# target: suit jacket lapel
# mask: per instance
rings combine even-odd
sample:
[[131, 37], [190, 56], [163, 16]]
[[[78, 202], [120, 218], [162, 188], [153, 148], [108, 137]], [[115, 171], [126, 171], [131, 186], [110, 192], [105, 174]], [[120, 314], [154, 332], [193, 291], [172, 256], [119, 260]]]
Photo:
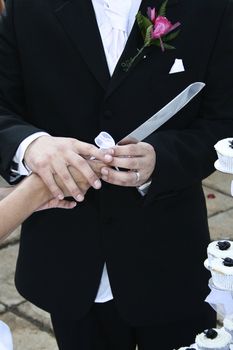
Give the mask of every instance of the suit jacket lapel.
[[[125, 47], [111, 78], [109, 72], [103, 46], [91, 0], [50, 0], [52, 1], [55, 14], [72, 41], [80, 52], [93, 74], [104, 89], [107, 89], [106, 97], [110, 95], [119, 85], [122, 81], [130, 75], [140, 61], [140, 59], [135, 62], [128, 72], [125, 72], [122, 68], [122, 63], [136, 55], [138, 49], [142, 47], [143, 43], [143, 39], [137, 24], [135, 20], [135, 22]], [[156, 7], [157, 10], [164, 0], [142, 0], [140, 11], [144, 14], [146, 14], [147, 7]], [[168, 0], [168, 7], [183, 0]]]
[[[143, 53], [141, 58], [137, 59], [129, 70], [125, 72], [122, 67], [122, 63], [126, 62], [127, 60], [136, 55], [138, 51], [143, 45], [143, 39], [136, 20], [135, 22], [125, 47], [112, 76], [106, 95], [106, 98], [130, 75], [137, 65], [143, 58]], [[141, 5], [139, 11], [141, 11], [143, 15], [146, 15], [147, 9], [149, 7], [159, 9], [164, 0], [142, 0]], [[168, 0], [167, 8], [181, 1], [183, 0]], [[154, 46], [146, 48], [145, 54], [156, 48]]]
[[[115, 90], [124, 79], [128, 77], [128, 76], [131, 72], [131, 68], [135, 68], [136, 64], [136, 63], [132, 66], [128, 72], [125, 72], [122, 67], [122, 63], [126, 62], [129, 59], [137, 54], [137, 50], [141, 48], [143, 44], [143, 39], [141, 34], [137, 23], [135, 19], [135, 21], [133, 27], [131, 31], [125, 47], [119, 60], [116, 66], [110, 82], [110, 83], [106, 96], [107, 97]], [[146, 7], [145, 4], [147, 2], [146, 0], [142, 0], [142, 2], [139, 10], [143, 13]]]
[[54, 4], [54, 12], [72, 41], [80, 52], [93, 74], [105, 90], [107, 88], [110, 78], [110, 76], [106, 60], [101, 38], [96, 20], [94, 11], [91, 0], [53, 0]]

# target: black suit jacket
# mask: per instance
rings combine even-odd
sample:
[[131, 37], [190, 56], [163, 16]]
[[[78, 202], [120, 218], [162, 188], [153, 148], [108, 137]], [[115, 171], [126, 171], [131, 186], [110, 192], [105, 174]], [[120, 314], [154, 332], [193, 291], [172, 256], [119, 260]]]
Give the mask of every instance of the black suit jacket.
[[[92, 143], [95, 137], [102, 129], [107, 131], [118, 141], [167, 103], [193, 81], [202, 81], [206, 83], [205, 89], [179, 113], [146, 140], [154, 146], [157, 157], [151, 185], [148, 194], [142, 198], [135, 188], [126, 188], [104, 184], [100, 191], [89, 190], [85, 201], [70, 211], [53, 210], [35, 213], [23, 224], [16, 274], [16, 285], [20, 293], [34, 303], [48, 311], [77, 318], [85, 314], [91, 306], [96, 295], [104, 263], [106, 261], [113, 293], [118, 308], [122, 316], [133, 324], [143, 325], [159, 320], [176, 319], [201, 312], [207, 292], [207, 275], [203, 267], [209, 236], [205, 201], [200, 182], [211, 173], [216, 156], [213, 146], [218, 140], [233, 134], [233, 46], [232, 23], [233, 5], [232, 0], [168, 0], [167, 16], [172, 22], [181, 21], [181, 32], [172, 43], [177, 49], [163, 52], [156, 46], [146, 48], [145, 59], [140, 58], [127, 73], [122, 70], [121, 63], [135, 54], [143, 42], [136, 23], [114, 73], [110, 78], [91, 0], [7, 0], [7, 9], [2, 18], [0, 29], [0, 155], [2, 175], [9, 180], [12, 158], [20, 142], [29, 135], [37, 131], [44, 130], [55, 136], [68, 136]], [[183, 60], [186, 71], [174, 74], [168, 74], [176, 57]], [[140, 9], [145, 15], [147, 6], [159, 8], [160, 1], [144, 0]]]

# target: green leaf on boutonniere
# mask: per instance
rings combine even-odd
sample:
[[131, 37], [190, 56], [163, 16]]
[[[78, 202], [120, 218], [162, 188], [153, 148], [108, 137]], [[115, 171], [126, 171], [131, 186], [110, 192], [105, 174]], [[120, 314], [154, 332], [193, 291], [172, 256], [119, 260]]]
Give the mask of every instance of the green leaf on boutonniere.
[[171, 41], [172, 40], [176, 38], [180, 32], [180, 30], [179, 30], [175, 32], [173, 32], [164, 37], [163, 38], [163, 42]]
[[156, 40], [157, 41], [153, 41], [152, 40], [151, 45], [160, 47], [161, 46], [160, 42]]
[[162, 16], [166, 17], [166, 5], [167, 7], [168, 0], [167, 0], [163, 2], [158, 12], [158, 16]]
[[151, 44], [152, 37], [151, 36], [151, 31], [153, 27], [152, 23], [148, 28], [147, 27], [146, 34], [144, 39], [144, 43], [147, 47], [148, 46]]
[[175, 49], [175, 47], [166, 43], [163, 43], [164, 48], [167, 49], [173, 49], [171, 50]]
[[[173, 49], [171, 50], [175, 49], [175, 47], [164, 42], [163, 41], [163, 45], [165, 49]], [[155, 46], [161, 47], [161, 45], [159, 41], [154, 41], [150, 44], [152, 45], [156, 45]]]
[[142, 15], [140, 11], [139, 11], [136, 16], [137, 22], [140, 29], [141, 33], [144, 39], [145, 37], [147, 32], [147, 28], [151, 26], [152, 26], [152, 24], [150, 20], [146, 17]]

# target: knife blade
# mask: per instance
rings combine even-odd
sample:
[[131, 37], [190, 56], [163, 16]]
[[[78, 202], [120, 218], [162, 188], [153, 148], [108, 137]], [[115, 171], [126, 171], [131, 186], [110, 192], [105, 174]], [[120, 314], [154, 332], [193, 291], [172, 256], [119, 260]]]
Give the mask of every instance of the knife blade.
[[196, 96], [204, 87], [206, 83], [200, 82], [195, 82], [186, 87], [185, 89], [166, 105], [129, 134], [118, 142], [117, 145], [125, 145], [131, 143], [137, 143], [143, 140], [166, 122], [172, 117], [176, 114]]

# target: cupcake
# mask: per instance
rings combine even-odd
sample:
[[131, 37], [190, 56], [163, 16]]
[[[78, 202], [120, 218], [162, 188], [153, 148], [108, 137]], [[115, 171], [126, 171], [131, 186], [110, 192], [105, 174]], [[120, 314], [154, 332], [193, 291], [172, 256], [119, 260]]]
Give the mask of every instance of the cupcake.
[[233, 138], [226, 138], [217, 142], [214, 146], [218, 156], [218, 160], [215, 163], [215, 168], [220, 171], [227, 173], [233, 173]]
[[224, 328], [227, 332], [231, 334], [232, 338], [231, 343], [233, 343], [233, 318], [224, 318], [223, 323]]
[[216, 258], [211, 261], [210, 272], [211, 270], [213, 284], [218, 288], [225, 290], [233, 291], [233, 259], [229, 257], [227, 257], [223, 259], [219, 258]]
[[200, 334], [199, 333], [196, 337], [196, 342], [198, 350], [210, 350], [208, 349], [215, 350], [228, 350], [230, 349], [231, 335], [222, 328], [220, 329], [209, 329]]
[[207, 251], [209, 262], [210, 263], [215, 258], [222, 258], [229, 257], [233, 258], [233, 242], [232, 242], [228, 240], [218, 240], [220, 241], [215, 241], [211, 242], [208, 246]]

